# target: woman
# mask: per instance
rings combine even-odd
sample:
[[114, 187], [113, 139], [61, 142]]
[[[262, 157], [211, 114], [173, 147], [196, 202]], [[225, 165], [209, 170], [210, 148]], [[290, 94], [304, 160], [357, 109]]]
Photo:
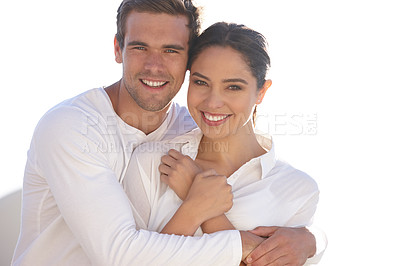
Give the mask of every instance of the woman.
[[[149, 204], [150, 211], [142, 206], [136, 206], [146, 229], [170, 234], [195, 235], [229, 229], [249, 230], [262, 225], [288, 226], [295, 227], [309, 225], [316, 210], [319, 192], [316, 183], [308, 175], [275, 158], [275, 149], [271, 139], [255, 132], [253, 123], [256, 106], [261, 103], [267, 90], [271, 85], [271, 80], [265, 79], [270, 63], [264, 38], [261, 34], [242, 25], [222, 23], [217, 23], [205, 30], [191, 48], [188, 66], [190, 70], [190, 82], [188, 92], [188, 109], [199, 128], [175, 139], [158, 143], [146, 143], [135, 150], [124, 183], [128, 197], [137, 199], [138, 183], [143, 184], [144, 194]], [[190, 189], [193, 182], [201, 182], [202, 178], [221, 178], [222, 175], [232, 187], [234, 205], [229, 211], [210, 214], [202, 210], [201, 201], [196, 207], [184, 208], [182, 202], [190, 196]]]

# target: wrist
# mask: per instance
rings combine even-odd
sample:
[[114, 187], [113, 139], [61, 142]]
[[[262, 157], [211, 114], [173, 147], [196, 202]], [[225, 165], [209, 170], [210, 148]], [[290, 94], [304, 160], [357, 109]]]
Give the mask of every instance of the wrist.
[[199, 212], [196, 212], [196, 206], [189, 200], [185, 200], [181, 205], [178, 210], [180, 212], [185, 215], [185, 219], [189, 221], [189, 223], [196, 227], [196, 231], [206, 219], [201, 218], [201, 216]]
[[242, 261], [246, 260], [245, 259], [263, 240], [262, 238], [255, 235], [249, 232], [245, 231], [239, 231], [240, 233], [241, 238], [242, 242]]

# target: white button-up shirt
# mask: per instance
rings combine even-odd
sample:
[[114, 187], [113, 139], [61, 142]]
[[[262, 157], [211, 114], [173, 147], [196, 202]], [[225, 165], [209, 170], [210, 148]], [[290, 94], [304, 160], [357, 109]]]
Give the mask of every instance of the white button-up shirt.
[[[198, 238], [167, 235], [137, 229], [130, 203], [120, 183], [134, 148], [143, 142], [170, 139], [194, 128], [194, 124], [186, 109], [173, 104], [163, 124], [155, 131], [147, 135], [139, 130], [128, 125], [115, 113], [110, 100], [103, 88], [91, 90], [58, 105], [45, 114], [36, 128], [30, 148], [24, 177], [21, 233], [14, 255], [12, 265], [44, 266], [63, 265], [106, 265], [215, 265], [225, 261], [227, 265], [239, 264], [241, 257], [241, 241], [239, 231], [227, 231]], [[220, 249], [214, 248], [221, 243]]]
[[[316, 182], [306, 174], [294, 168], [287, 163], [276, 158], [274, 146], [271, 139], [259, 134], [257, 138], [259, 142], [268, 152], [249, 161], [228, 177], [228, 182], [232, 187], [234, 198], [233, 208], [225, 214], [237, 230], [248, 230], [260, 226], [282, 226], [297, 227], [310, 225], [318, 203], [319, 191]], [[165, 184], [161, 182], [158, 167], [161, 162], [161, 157], [171, 149], [175, 149], [195, 160], [202, 135], [200, 129], [196, 129], [186, 134], [167, 141], [145, 143], [137, 148], [133, 154], [123, 184], [129, 198], [133, 202], [139, 216], [136, 220], [141, 219], [141, 225], [148, 230], [161, 231], [172, 217], [182, 202], [172, 189]], [[227, 147], [221, 146], [212, 148], [228, 153]], [[195, 235], [202, 235], [200, 228]], [[145, 191], [139, 191], [138, 187], [143, 189]], [[143, 200], [146, 196], [147, 202]], [[138, 199], [139, 194], [142, 200]]]

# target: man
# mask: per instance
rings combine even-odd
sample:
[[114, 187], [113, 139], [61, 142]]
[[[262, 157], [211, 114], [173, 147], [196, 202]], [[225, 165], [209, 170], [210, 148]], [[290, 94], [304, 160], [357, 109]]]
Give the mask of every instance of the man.
[[[91, 90], [58, 105], [46, 113], [37, 126], [30, 146], [24, 180], [21, 234], [14, 254], [13, 265], [198, 265], [235, 265], [263, 240], [249, 232], [225, 231], [197, 238], [165, 235], [136, 229], [135, 212], [120, 185], [133, 149], [143, 142], [167, 139], [190, 130], [195, 126], [186, 110], [171, 102], [182, 84], [186, 69], [189, 45], [199, 32], [198, 11], [190, 1], [124, 0], [118, 10], [117, 23], [118, 28], [115, 40], [115, 60], [123, 65], [123, 78], [109, 87]], [[305, 229], [271, 228], [260, 228], [258, 233], [270, 236], [253, 255], [253, 263], [260, 255], [265, 254], [259, 262], [266, 265], [265, 260], [274, 260], [283, 257], [302, 263], [315, 253], [315, 242], [312, 235]], [[208, 189], [230, 194], [228, 184], [210, 178]], [[194, 186], [190, 190], [195, 194], [203, 194], [204, 188]], [[295, 249], [284, 243], [285, 235], [290, 237]], [[210, 199], [210, 212], [221, 207]], [[211, 197], [219, 193], [209, 193]], [[287, 250], [295, 255], [288, 255]]]

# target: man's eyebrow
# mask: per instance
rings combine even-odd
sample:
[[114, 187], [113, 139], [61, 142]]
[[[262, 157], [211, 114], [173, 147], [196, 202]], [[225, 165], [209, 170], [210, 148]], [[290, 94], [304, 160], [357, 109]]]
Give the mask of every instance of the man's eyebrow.
[[177, 44], [169, 44], [167, 45], [166, 45], [161, 46], [165, 49], [172, 49], [182, 51], [186, 49], [182, 46]]
[[147, 47], [148, 45], [146, 43], [139, 41], [132, 41], [128, 43], [127, 46], [145, 46]]
[[234, 83], [237, 82], [242, 83], [248, 85], [248, 82], [246, 80], [238, 78], [233, 78], [235, 79], [224, 79], [223, 82], [226, 83], [232, 83], [230, 82]]
[[201, 78], [205, 79], [209, 81], [210, 79], [207, 77], [197, 72], [195, 72], [191, 75], [193, 76], [197, 76]]

